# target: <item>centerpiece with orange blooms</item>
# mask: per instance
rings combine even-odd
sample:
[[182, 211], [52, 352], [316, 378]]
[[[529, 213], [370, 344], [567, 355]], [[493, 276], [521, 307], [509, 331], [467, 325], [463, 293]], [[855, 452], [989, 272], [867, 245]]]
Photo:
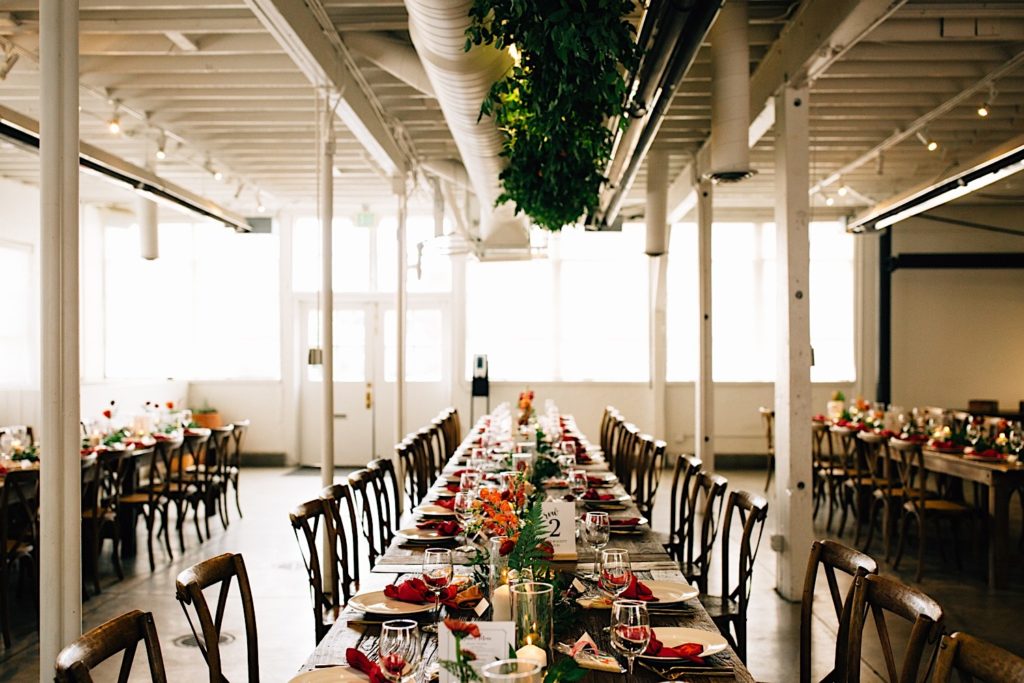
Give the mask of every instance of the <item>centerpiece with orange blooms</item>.
[[518, 406], [519, 410], [518, 425], [522, 427], [528, 425], [531, 419], [534, 415], [533, 401], [535, 397], [534, 390], [528, 389], [519, 393]]

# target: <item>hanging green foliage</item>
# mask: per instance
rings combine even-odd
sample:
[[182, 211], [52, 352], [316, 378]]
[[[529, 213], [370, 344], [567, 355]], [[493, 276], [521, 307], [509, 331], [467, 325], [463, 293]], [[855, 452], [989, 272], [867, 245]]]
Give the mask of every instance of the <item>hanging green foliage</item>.
[[627, 95], [624, 74], [633, 68], [637, 60], [634, 26], [625, 19], [635, 8], [635, 0], [475, 0], [470, 11], [471, 25], [467, 31], [466, 51], [474, 45], [492, 45], [500, 50], [513, 47], [520, 59], [502, 79], [494, 83], [481, 108], [481, 116], [493, 115], [505, 138], [502, 154], [509, 162], [500, 177], [503, 189], [497, 203], [512, 201], [539, 226], [556, 232], [597, 208], [600, 187], [611, 152], [614, 135], [608, 123], [621, 114]]

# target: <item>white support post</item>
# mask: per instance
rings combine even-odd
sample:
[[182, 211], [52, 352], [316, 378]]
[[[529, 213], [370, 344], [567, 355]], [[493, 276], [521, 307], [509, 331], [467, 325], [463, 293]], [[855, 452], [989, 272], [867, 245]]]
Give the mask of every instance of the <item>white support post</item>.
[[41, 145], [41, 275], [40, 280], [41, 302], [41, 417], [40, 444], [45, 451], [41, 459], [40, 524], [40, 683], [53, 680], [54, 662], [61, 649], [81, 634], [81, 497], [79, 360], [79, 223], [78, 0], [40, 0]]
[[694, 451], [708, 470], [715, 471], [714, 415], [714, 391], [712, 369], [712, 276], [711, 243], [713, 218], [712, 183], [706, 179], [695, 179], [697, 198], [696, 206], [698, 237], [698, 308], [699, 328], [698, 349], [699, 365], [694, 397], [695, 415]]
[[809, 197], [809, 109], [807, 87], [796, 88], [786, 85], [776, 97], [775, 174], [776, 200], [775, 212], [777, 255], [777, 363], [775, 389], [776, 513], [777, 529], [772, 545], [777, 551], [777, 591], [787, 600], [800, 600], [807, 556], [813, 539], [812, 514], [811, 409], [809, 306]]
[[334, 406], [333, 311], [333, 195], [334, 191], [333, 172], [335, 145], [335, 135], [333, 125], [333, 113], [330, 105], [325, 105], [322, 126], [320, 173], [320, 204], [319, 209], [322, 241], [321, 328], [322, 368], [323, 372], [322, 389], [322, 433], [321, 470], [322, 483], [325, 487], [333, 484], [335, 456]]
[[663, 150], [652, 150], [647, 157], [646, 228], [646, 252], [649, 257], [649, 279], [650, 385], [653, 420], [652, 433], [657, 438], [666, 439], [666, 364], [667, 360], [666, 307], [667, 288], [666, 277], [670, 228], [666, 219], [668, 196], [668, 154]]
[[406, 178], [403, 173], [394, 179], [398, 203], [397, 239], [398, 273], [396, 292], [396, 358], [395, 443], [399, 443], [405, 432], [405, 409], [406, 387], [405, 377], [406, 355], [406, 314], [407, 304], [406, 297], [408, 260], [406, 246], [407, 198]]

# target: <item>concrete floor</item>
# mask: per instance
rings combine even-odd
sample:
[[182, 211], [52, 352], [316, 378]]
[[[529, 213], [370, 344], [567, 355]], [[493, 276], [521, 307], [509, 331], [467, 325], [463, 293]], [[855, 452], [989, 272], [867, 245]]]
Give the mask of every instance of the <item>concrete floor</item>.
[[[199, 560], [223, 552], [242, 552], [246, 558], [257, 612], [262, 680], [287, 682], [314, 647], [312, 617], [302, 563], [286, 515], [294, 504], [315, 496], [320, 488], [319, 473], [311, 470], [257, 469], [243, 472], [243, 521], [234, 516], [227, 531], [213, 520], [213, 538], [199, 545], [194, 533], [186, 535], [187, 552], [170, 561], [158, 550], [157, 571], [150, 573], [145, 552], [126, 565], [127, 579], [118, 583], [107, 565], [102, 594], [84, 603], [86, 629], [132, 608], [153, 611], [170, 680], [204, 679], [206, 666], [197, 648], [186, 643], [191, 633], [174, 595], [174, 579], [179, 571]], [[1016, 558], [1014, 586], [994, 593], [985, 586], [982, 547], [965, 554], [965, 570], [958, 573], [952, 560], [944, 563], [931, 540], [927, 574], [920, 588], [944, 606], [950, 630], [963, 629], [1024, 655], [1024, 634], [1020, 616], [1024, 611], [1024, 574], [1019, 554]], [[786, 603], [775, 592], [775, 559], [767, 540], [775, 523], [769, 507], [769, 525], [757, 559], [749, 621], [749, 666], [759, 681], [783, 683], [797, 680], [799, 644], [799, 605]], [[15, 599], [13, 609], [16, 624], [14, 647], [0, 656], [0, 683], [38, 681], [38, 653], [32, 601]], [[836, 626], [823, 584], [819, 582], [813, 652], [818, 677], [831, 669]], [[235, 592], [229, 602], [225, 631], [232, 641], [221, 646], [228, 674], [233, 680], [244, 678], [245, 645], [239, 603]], [[882, 680], [873, 672], [884, 671], [872, 625], [865, 635], [864, 681]], [[762, 471], [724, 471], [731, 487], [760, 492], [764, 486]], [[667, 519], [668, 485], [664, 485], [656, 507], [655, 519]], [[898, 578], [911, 583], [915, 565], [913, 557], [905, 560]], [[133, 680], [148, 681], [144, 656], [138, 654]], [[95, 676], [97, 681], [116, 681], [116, 661]], [[1013, 534], [1020, 531], [1019, 507], [1014, 505]], [[894, 627], [894, 640], [905, 636], [905, 631]], [[876, 540], [875, 557], [881, 556], [880, 544]], [[961, 541], [971, 547], [965, 531]], [[894, 574], [886, 565], [883, 573]]]

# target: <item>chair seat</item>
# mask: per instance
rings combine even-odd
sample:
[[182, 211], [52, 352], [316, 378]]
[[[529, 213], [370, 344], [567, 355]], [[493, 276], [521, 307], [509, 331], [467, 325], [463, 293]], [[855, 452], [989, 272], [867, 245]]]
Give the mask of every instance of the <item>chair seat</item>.
[[152, 487], [155, 492], [171, 495], [188, 493], [190, 489], [194, 489], [194, 484], [187, 482], [168, 482], [170, 483], [157, 484]]
[[[923, 504], [926, 511], [930, 513], [953, 515], [959, 515], [972, 514], [975, 512], [974, 508], [961, 503], [940, 499], [926, 499]], [[904, 505], [904, 509], [910, 512], [916, 512], [918, 505], [908, 500]]]
[[97, 511], [93, 509], [82, 511], [82, 516], [83, 520], [94, 521], [92, 520], [101, 519], [104, 521], [113, 521], [116, 517], [115, 512], [107, 509], [102, 509], [97, 512]]
[[739, 605], [738, 601], [728, 599], [724, 599], [719, 595], [701, 594], [698, 599], [704, 607], [708, 614], [712, 619], [721, 618], [740, 617]]
[[844, 486], [864, 488], [874, 488], [875, 478], [870, 476], [863, 476], [858, 477], [854, 474], [850, 474], [852, 476], [844, 481]]
[[27, 542], [15, 539], [8, 539], [6, 545], [6, 555], [8, 559], [12, 559], [16, 556], [25, 556], [31, 554], [34, 548], [32, 544]]
[[146, 504], [150, 502], [150, 494], [146, 493], [133, 493], [131, 494], [121, 496], [119, 501], [121, 505], [135, 505]]

